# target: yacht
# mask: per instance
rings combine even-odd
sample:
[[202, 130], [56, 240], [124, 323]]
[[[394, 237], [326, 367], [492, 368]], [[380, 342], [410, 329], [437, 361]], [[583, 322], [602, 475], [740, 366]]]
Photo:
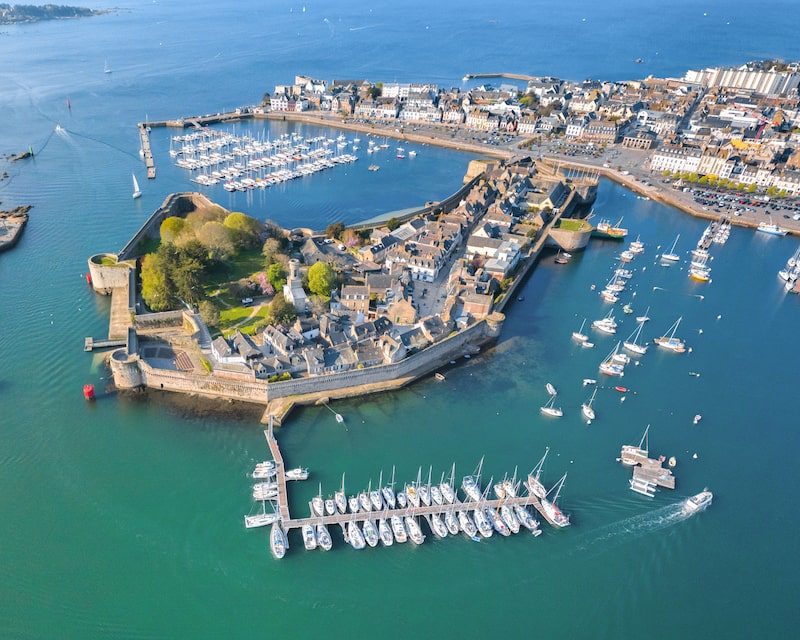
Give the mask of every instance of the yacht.
[[542, 533], [539, 529], [539, 522], [535, 520], [535, 519], [525, 507], [521, 505], [515, 505], [514, 508], [515, 514], [521, 526], [525, 527], [535, 535]]
[[362, 532], [354, 521], [348, 522], [348, 535], [347, 537], [348, 541], [354, 549], [360, 550], [365, 548], [365, 540]]
[[643, 321], [638, 324], [637, 329], [633, 331], [626, 341], [623, 342], [623, 347], [632, 353], [639, 355], [643, 355], [646, 353], [648, 346], [638, 342], [640, 335], [644, 325]]
[[141, 191], [135, 175], [133, 174], [132, 173], [133, 189], [132, 198], [137, 199], [141, 197]]
[[349, 509], [351, 513], [359, 513], [360, 509], [359, 501], [357, 496], [352, 496], [348, 498], [348, 503]]
[[588, 340], [588, 336], [583, 333], [586, 321], [585, 317], [579, 330], [572, 332], [572, 339], [573, 339], [579, 342], [585, 342]]
[[395, 515], [390, 518], [392, 531], [394, 536], [395, 541], [401, 544], [407, 542], [407, 533], [402, 520], [399, 516]]
[[285, 476], [287, 480], [304, 480], [308, 479], [309, 475], [307, 468], [297, 468], [286, 471]]
[[366, 512], [370, 512], [372, 510], [372, 506], [369, 498], [367, 492], [361, 492], [358, 496], [359, 505], [362, 511]]
[[337, 511], [335, 503], [333, 499], [325, 499], [324, 504], [326, 515], [334, 515]]
[[378, 530], [379, 536], [383, 546], [390, 546], [393, 544], [394, 540], [391, 528], [387, 523], [385, 519], [381, 518], [378, 522]]
[[559, 407], [555, 407], [554, 403], [556, 399], [556, 395], [551, 395], [549, 399], [546, 404], [540, 407], [540, 412], [545, 415], [552, 417], [563, 417], [563, 410]]
[[538, 498], [543, 498], [546, 494], [546, 490], [540, 479], [544, 463], [549, 452], [549, 447], [546, 449], [544, 454], [537, 464], [529, 474], [528, 476], [527, 487], [531, 494]]
[[504, 504], [500, 508], [500, 515], [503, 521], [511, 532], [515, 534], [519, 532], [520, 528], [519, 520], [516, 517], [512, 507]]
[[252, 528], [256, 528], [266, 526], [274, 523], [278, 521], [279, 517], [277, 513], [270, 513], [262, 512], [262, 513], [246, 516], [244, 518], [245, 527], [249, 529]]
[[654, 341], [658, 346], [677, 353], [681, 353], [685, 352], [685, 345], [679, 338], [675, 338], [675, 333], [682, 319], [680, 316], [668, 331], [668, 334], [655, 339]]
[[445, 538], [448, 534], [447, 528], [438, 513], [433, 513], [430, 517], [430, 521], [431, 529], [435, 536], [439, 538]]
[[481, 536], [485, 538], [490, 538], [493, 534], [493, 530], [492, 525], [489, 519], [488, 520], [482, 507], [481, 507], [474, 510], [474, 522], [477, 529]]
[[332, 540], [330, 536], [329, 532], [327, 528], [324, 524], [318, 524], [316, 530], [316, 534], [318, 546], [325, 551], [329, 551], [332, 547]]
[[564, 514], [557, 505], [557, 500], [566, 478], [566, 474], [564, 474], [557, 484], [548, 493], [548, 495], [555, 490], [555, 494], [552, 500], [545, 498], [541, 498], [541, 504], [545, 513], [553, 524], [558, 527], [562, 528], [570, 525], [569, 517]]
[[425, 537], [416, 519], [411, 516], [405, 516], [404, 521], [408, 535], [412, 542], [418, 545], [424, 543]]
[[497, 510], [487, 507], [485, 510], [487, 518], [491, 523], [494, 530], [504, 536], [509, 536], [511, 532], [509, 528], [503, 520]]
[[457, 535], [460, 531], [458, 518], [455, 513], [453, 509], [447, 510], [444, 515], [444, 521], [449, 533], [452, 535]]
[[669, 252], [661, 255], [661, 260], [668, 262], [676, 262], [680, 260], [680, 256], [674, 252], [678, 241], [680, 237], [680, 234], [678, 234]]
[[757, 226], [757, 231], [767, 234], [771, 235], [784, 236], [787, 234], [788, 230], [781, 227], [771, 222], [769, 223], [762, 222]]
[[365, 540], [369, 546], [374, 548], [379, 542], [379, 536], [376, 528], [372, 521], [368, 519], [363, 522], [363, 531]]
[[275, 522], [272, 526], [270, 533], [270, 548], [273, 555], [276, 559], [280, 559], [284, 557], [288, 544], [285, 534], [279, 523]]
[[458, 520], [460, 528], [465, 534], [471, 538], [475, 537], [477, 533], [477, 528], [474, 522], [467, 511], [458, 511]]
[[647, 458], [649, 451], [649, 423], [645, 430], [638, 446], [630, 445], [623, 445], [620, 458], [621, 463], [627, 466], [634, 466], [640, 463], [642, 458]]
[[690, 515], [702, 510], [703, 510], [712, 503], [713, 496], [712, 492], [705, 490], [700, 493], [685, 500], [683, 504], [683, 512]]
[[586, 419], [590, 422], [595, 419], [595, 412], [592, 406], [596, 395], [596, 388], [592, 394], [589, 400], [581, 405], [581, 409], [582, 413]]
[[317, 539], [315, 530], [312, 524], [304, 524], [302, 527], [302, 534], [304, 545], [307, 550], [312, 550], [316, 549], [317, 545]]

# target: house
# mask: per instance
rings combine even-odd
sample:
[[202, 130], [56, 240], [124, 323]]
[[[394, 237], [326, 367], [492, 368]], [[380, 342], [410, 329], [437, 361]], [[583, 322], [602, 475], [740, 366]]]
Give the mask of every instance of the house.
[[529, 193], [527, 196], [526, 203], [530, 209], [541, 212], [547, 209], [554, 210], [563, 205], [570, 193], [569, 187], [561, 181], [551, 182], [546, 190]]
[[341, 306], [351, 311], [363, 313], [365, 317], [369, 310], [370, 296], [369, 286], [344, 285], [341, 288], [341, 292], [339, 297]]
[[306, 369], [309, 375], [319, 375], [325, 372], [325, 349], [320, 346], [313, 346], [303, 350], [303, 356], [306, 362]]
[[245, 364], [245, 359], [241, 354], [235, 353], [224, 337], [221, 336], [212, 341], [211, 350], [212, 354], [217, 362], [221, 364]]
[[449, 335], [452, 329], [451, 323], [445, 322], [440, 316], [428, 316], [420, 322], [419, 327], [427, 340], [431, 343], [435, 343], [441, 341]]
[[283, 288], [283, 293], [286, 300], [292, 304], [298, 312], [305, 313], [308, 307], [308, 303], [307, 296], [302, 285], [302, 279], [300, 275], [299, 261], [295, 259], [289, 260], [289, 273], [287, 281]]
[[262, 352], [256, 348], [249, 336], [244, 335], [237, 329], [232, 339], [233, 345], [240, 356], [246, 361], [251, 361], [262, 356]]
[[491, 313], [493, 302], [493, 296], [488, 294], [468, 293], [462, 296], [463, 312], [471, 315], [477, 318], [481, 318], [485, 317]]
[[407, 350], [405, 345], [400, 339], [384, 333], [378, 340], [378, 346], [382, 353], [384, 363], [389, 364], [398, 362], [406, 357]]
[[417, 321], [417, 312], [410, 300], [402, 296], [396, 298], [391, 302], [387, 306], [385, 314], [393, 323], [401, 325], [410, 325]]
[[297, 341], [281, 328], [269, 325], [262, 332], [263, 343], [269, 353], [278, 354], [286, 356], [292, 354], [299, 345]]
[[304, 340], [312, 340], [320, 336], [320, 322], [314, 315], [306, 315], [304, 316], [298, 316], [292, 328], [296, 332], [302, 336]]

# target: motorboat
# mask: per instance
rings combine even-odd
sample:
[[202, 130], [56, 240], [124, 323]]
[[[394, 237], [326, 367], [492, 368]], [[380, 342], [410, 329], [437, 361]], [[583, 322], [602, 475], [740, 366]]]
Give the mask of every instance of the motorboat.
[[283, 558], [288, 547], [288, 542], [280, 523], [276, 522], [272, 526], [270, 533], [270, 548], [273, 555], [277, 560]]
[[327, 528], [324, 524], [318, 524], [316, 528], [316, 534], [318, 546], [325, 551], [329, 551], [332, 547], [332, 541], [331, 537]]
[[313, 525], [309, 524], [304, 524], [302, 527], [302, 534], [304, 545], [307, 550], [312, 550], [316, 549], [317, 545], [317, 539], [315, 529]]
[[546, 390], [549, 395], [554, 396], [557, 394], [557, 390], [555, 388], [552, 384], [548, 382], [545, 386]]
[[705, 490], [685, 500], [683, 504], [683, 512], [689, 515], [693, 514], [706, 508], [712, 503], [713, 495], [711, 491]]
[[593, 385], [597, 383], [597, 379], [591, 379], [587, 378], [582, 380], [582, 386], [586, 386]]
[[757, 226], [757, 231], [770, 235], [785, 236], [789, 231], [773, 223], [768, 223], [762, 222]]
[[295, 481], [304, 480], [308, 479], [309, 475], [307, 468], [297, 468], [286, 471], [285, 476], [286, 480], [291, 480]]

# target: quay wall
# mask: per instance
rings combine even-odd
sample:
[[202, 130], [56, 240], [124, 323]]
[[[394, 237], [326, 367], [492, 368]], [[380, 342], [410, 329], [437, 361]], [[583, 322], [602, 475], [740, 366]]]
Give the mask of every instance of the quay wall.
[[[104, 295], [111, 295], [114, 288], [124, 288], [128, 286], [129, 282], [129, 277], [130, 265], [118, 262], [118, 256], [110, 253], [102, 253], [91, 256], [87, 262], [91, 279], [93, 290], [97, 293]], [[114, 261], [114, 264], [105, 265], [101, 264], [104, 259]]]
[[576, 251], [584, 249], [588, 245], [591, 235], [591, 228], [585, 231], [576, 231], [558, 228], [553, 228], [549, 232], [545, 247], [559, 248], [565, 251]]
[[175, 216], [184, 216], [194, 210], [200, 205], [207, 206], [217, 206], [201, 193], [195, 192], [181, 192], [171, 194], [166, 198], [160, 207], [156, 209], [133, 236], [129, 240], [118, 255], [119, 260], [126, 260], [138, 257], [140, 243], [149, 238], [157, 237], [159, 232], [161, 223], [168, 217]]

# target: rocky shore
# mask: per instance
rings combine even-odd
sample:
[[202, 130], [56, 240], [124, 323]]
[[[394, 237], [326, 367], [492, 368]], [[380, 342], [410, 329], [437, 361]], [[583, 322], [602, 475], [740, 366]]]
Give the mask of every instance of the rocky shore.
[[0, 211], [0, 252], [10, 249], [17, 243], [28, 220], [28, 213], [31, 208], [30, 205], [16, 207], [8, 211]]

